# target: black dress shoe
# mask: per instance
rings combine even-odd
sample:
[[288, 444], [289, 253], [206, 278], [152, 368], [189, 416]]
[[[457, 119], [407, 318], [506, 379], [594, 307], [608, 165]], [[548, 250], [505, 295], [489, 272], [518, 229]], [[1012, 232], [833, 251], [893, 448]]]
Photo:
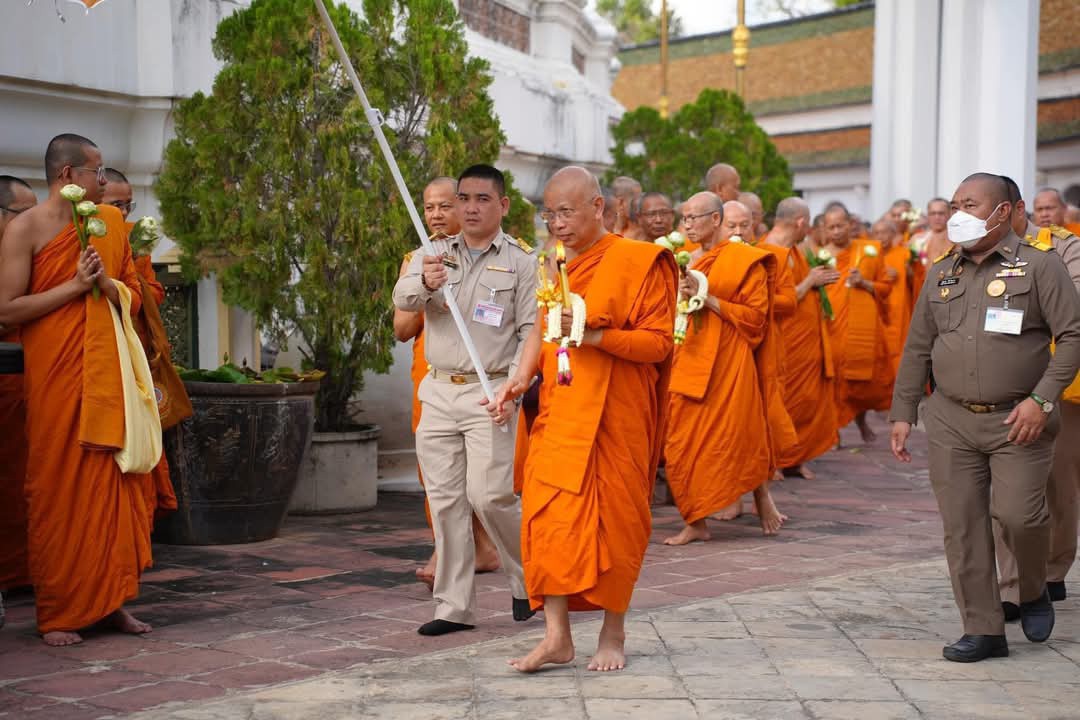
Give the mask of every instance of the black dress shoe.
[[1014, 622], [1020, 620], [1021, 615], [1019, 606], [1017, 604], [1007, 601], [1002, 601], [1001, 604], [1005, 622]]
[[512, 607], [513, 617], [515, 621], [526, 621], [535, 615], [536, 611], [531, 608], [530, 600], [526, 599], [512, 598]]
[[1064, 601], [1067, 597], [1066, 585], [1064, 581], [1048, 581], [1046, 585], [1049, 596], [1052, 602], [1059, 602]]
[[438, 636], [454, 632], [474, 629], [473, 625], [458, 623], [440, 619], [435, 619], [423, 625], [418, 629], [418, 634], [426, 636]]
[[966, 663], [977, 662], [990, 657], [1007, 657], [1009, 653], [1006, 636], [1002, 635], [972, 635], [964, 634], [960, 640], [943, 648], [943, 657], [949, 661]]
[[1055, 612], [1048, 592], [1044, 591], [1043, 595], [1036, 600], [1020, 603], [1021, 624], [1024, 634], [1030, 642], [1044, 642], [1050, 637], [1055, 621]]

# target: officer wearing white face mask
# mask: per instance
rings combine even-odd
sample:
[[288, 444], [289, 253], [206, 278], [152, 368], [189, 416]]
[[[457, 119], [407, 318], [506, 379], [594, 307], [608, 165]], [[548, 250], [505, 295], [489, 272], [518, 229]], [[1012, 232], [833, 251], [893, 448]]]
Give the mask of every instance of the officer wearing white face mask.
[[[893, 453], [901, 462], [911, 462], [906, 446], [931, 369], [937, 385], [925, 408], [931, 480], [944, 525], [945, 547], [955, 598], [964, 624], [963, 638], [943, 649], [944, 658], [964, 663], [1008, 655], [996, 573], [991, 517], [996, 518], [1017, 558], [1021, 623], [1026, 637], [1035, 643], [1047, 640], [1054, 626], [1054, 611], [1045, 587], [1049, 532], [1046, 491], [1054, 439], [1059, 423], [1054, 403], [1080, 367], [1080, 299], [1060, 258], [1044, 243], [1020, 240], [1010, 228], [1011, 205], [1005, 182], [997, 175], [979, 173], [969, 176], [954, 193], [947, 234], [956, 247], [933, 263], [915, 309], [896, 383], [891, 411]], [[1057, 353], [1050, 355], [1051, 337], [1056, 339]]]

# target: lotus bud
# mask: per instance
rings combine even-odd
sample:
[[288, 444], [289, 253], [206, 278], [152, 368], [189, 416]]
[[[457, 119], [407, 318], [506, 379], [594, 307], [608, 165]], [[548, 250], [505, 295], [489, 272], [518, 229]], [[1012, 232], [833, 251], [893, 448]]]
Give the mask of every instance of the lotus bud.
[[684, 266], [688, 266], [692, 259], [691, 253], [685, 250], [677, 253], [676, 256], [676, 261], [679, 265]]
[[60, 191], [60, 195], [64, 198], [74, 203], [82, 201], [86, 193], [85, 189], [80, 186], [73, 184], [67, 184]]
[[666, 236], [655, 239], [654, 244], [655, 244], [671, 251], [674, 252], [675, 249], [673, 245]]
[[76, 212], [81, 216], [85, 217], [95, 215], [98, 213], [97, 205], [91, 201], [84, 201], [86, 200], [76, 203]]
[[666, 237], [667, 240], [674, 249], [680, 248], [685, 244], [686, 240], [682, 234], [676, 230], [669, 233]]
[[863, 254], [867, 257], [878, 257], [878, 252], [877, 247], [872, 245], [866, 245], [863, 249]]
[[103, 237], [106, 235], [107, 229], [105, 222], [99, 218], [91, 218], [87, 221], [86, 226], [87, 232], [94, 237]]

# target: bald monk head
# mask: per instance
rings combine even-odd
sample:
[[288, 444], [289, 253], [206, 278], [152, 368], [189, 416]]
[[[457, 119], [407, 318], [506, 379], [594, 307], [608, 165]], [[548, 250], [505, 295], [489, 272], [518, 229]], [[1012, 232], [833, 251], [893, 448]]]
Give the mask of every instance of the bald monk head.
[[738, 172], [732, 165], [725, 163], [717, 163], [708, 170], [705, 179], [705, 189], [717, 195], [725, 202], [733, 201], [738, 199], [740, 183], [740, 176]]
[[1010, 220], [1010, 224], [1013, 230], [1019, 237], [1023, 238], [1027, 233], [1028, 220], [1025, 201], [1023, 200], [1019, 187], [1011, 177], [1002, 175], [1001, 177], [1005, 184], [1008, 198], [1013, 208]]
[[0, 175], [0, 238], [2, 238], [4, 230], [8, 223], [19, 214], [37, 204], [37, 198], [30, 185], [20, 178], [8, 175]]
[[823, 237], [825, 243], [840, 249], [844, 249], [850, 244], [852, 232], [852, 225], [850, 215], [843, 204], [836, 202], [829, 204], [824, 214], [823, 227]]
[[1040, 227], [1047, 227], [1051, 225], [1063, 226], [1066, 221], [1066, 205], [1058, 190], [1051, 188], [1043, 188], [1034, 196], [1033, 209], [1034, 223]]
[[557, 171], [546, 184], [543, 195], [544, 206], [541, 214], [555, 239], [562, 242], [571, 257], [581, 254], [606, 235], [603, 223], [603, 200], [599, 183], [590, 172], [580, 166], [568, 166]]
[[947, 221], [950, 213], [949, 202], [942, 198], [934, 198], [927, 203], [927, 218], [930, 231], [936, 233], [944, 233], [947, 229]]
[[455, 236], [461, 231], [461, 224], [458, 216], [456, 202], [458, 182], [454, 178], [443, 176], [431, 180], [422, 192], [424, 220], [428, 230], [432, 235]]
[[754, 238], [759, 239], [763, 237], [768, 233], [768, 228], [764, 222], [764, 211], [763, 204], [760, 198], [756, 193], [750, 192], [740, 192], [737, 199], [750, 210], [753, 221]]
[[737, 201], [728, 201], [723, 204], [723, 217], [721, 225], [721, 240], [737, 240], [743, 242], [748, 242], [752, 235], [752, 226], [753, 220], [749, 208]]
[[906, 199], [897, 199], [891, 206], [887, 215], [896, 227], [897, 231], [901, 234], [909, 230], [909, 222], [902, 217], [913, 209], [912, 203]]
[[647, 192], [640, 197], [637, 214], [638, 220], [644, 232], [644, 240], [651, 242], [673, 231], [675, 214], [671, 199], [666, 195], [659, 192]]
[[784, 199], [777, 205], [773, 228], [770, 234], [770, 241], [780, 246], [790, 248], [801, 242], [811, 230], [811, 218], [808, 204], [801, 198], [792, 196]]
[[696, 194], [682, 204], [682, 215], [686, 236], [691, 242], [699, 244], [707, 253], [720, 239], [720, 230], [724, 215], [724, 207], [719, 197], [711, 192], [705, 191]]
[[66, 185], [73, 184], [80, 186], [86, 191], [84, 199], [97, 203], [101, 202], [106, 179], [101, 153], [97, 146], [87, 138], [74, 134], [65, 133], [54, 137], [48, 145], [45, 157], [45, 169], [51, 195], [58, 194], [60, 189]]
[[627, 229], [637, 230], [638, 221], [636, 214], [636, 208], [642, 192], [642, 186], [637, 180], [626, 176], [619, 176], [612, 181], [611, 189], [615, 196], [615, 207], [616, 213], [615, 232], [628, 236]]
[[617, 199], [612, 189], [606, 187], [602, 189], [602, 195], [604, 202], [604, 209], [602, 217], [602, 222], [606, 231], [612, 233], [616, 231], [618, 216]]
[[986, 235], [973, 244], [966, 247], [967, 252], [977, 255], [988, 252], [1011, 230], [1011, 220], [1012, 206], [1009, 200], [1008, 185], [1001, 176], [988, 173], [976, 173], [969, 176], [959, 185], [952, 198], [951, 207], [954, 211], [963, 211], [985, 222]]
[[896, 225], [887, 214], [881, 218], [872, 225], [870, 237], [881, 244], [883, 249], [890, 249], [895, 244], [900, 242], [901, 236]]
[[119, 208], [125, 220], [134, 209], [133, 194], [132, 187], [124, 174], [113, 168], [105, 168], [106, 183], [103, 194], [102, 204], [107, 204]]

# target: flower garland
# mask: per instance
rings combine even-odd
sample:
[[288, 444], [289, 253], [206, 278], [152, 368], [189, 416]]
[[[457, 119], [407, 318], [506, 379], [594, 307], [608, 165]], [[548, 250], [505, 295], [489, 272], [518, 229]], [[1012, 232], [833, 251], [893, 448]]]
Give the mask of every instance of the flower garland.
[[[557, 385], [572, 385], [573, 376], [570, 363], [569, 348], [583, 345], [586, 317], [586, 304], [581, 296], [571, 292], [566, 268], [565, 251], [562, 243], [558, 242], [556, 248], [556, 261], [560, 283], [558, 287], [548, 280], [546, 265], [547, 252], [541, 252], [538, 256], [539, 287], [536, 292], [539, 309], [547, 309], [547, 327], [543, 340], [558, 344], [557, 357]], [[570, 307], [572, 315], [571, 330], [569, 336], [562, 336], [562, 312], [564, 307]]]

